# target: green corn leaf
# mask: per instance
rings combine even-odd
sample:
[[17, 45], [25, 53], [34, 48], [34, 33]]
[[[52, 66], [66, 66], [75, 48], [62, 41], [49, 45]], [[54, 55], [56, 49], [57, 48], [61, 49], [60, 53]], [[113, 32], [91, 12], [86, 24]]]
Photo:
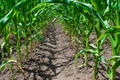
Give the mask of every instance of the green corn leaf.
[[[103, 40], [101, 44], [102, 46], [102, 43], [107, 39], [105, 38], [110, 37], [110, 39], [112, 42], [112, 44], [114, 48], [118, 45], [119, 45], [119, 41], [120, 37], [119, 39], [120, 31], [120, 27], [113, 27], [109, 28], [106, 30], [104, 34], [103, 34], [97, 39], [97, 43], [101, 40]], [[114, 34], [118, 34], [117, 38], [115, 35], [113, 38], [113, 36]], [[116, 40], [115, 38], [116, 37]]]
[[98, 53], [98, 50], [94, 50], [90, 49], [86, 50], [83, 49], [82, 51], [81, 49], [79, 53], [84, 54], [84, 53], [96, 55], [94, 56], [100, 56], [96, 53]]
[[77, 61], [81, 54], [83, 54], [84, 50], [80, 50], [75, 56], [74, 61], [75, 65]]
[[39, 39], [43, 44], [44, 42], [44, 38], [40, 36], [37, 36], [38, 41]]
[[[87, 53], [88, 54], [93, 54], [95, 56], [99, 56], [99, 54], [96, 54], [99, 52], [96, 50], [91, 50], [93, 49], [85, 50], [84, 49], [80, 50], [75, 56], [74, 61], [76, 64], [76, 60], [77, 61], [79, 56], [82, 54], [83, 54], [83, 55]], [[104, 62], [104, 60], [105, 59], [101, 58], [102, 62]]]
[[[115, 62], [115, 64], [113, 65], [113, 68], [115, 67], [115, 68], [118, 67], [118, 64], [116, 64], [116, 63], [119, 63], [120, 60], [120, 56], [113, 56], [112, 58], [110, 58], [110, 60], [108, 61], [108, 63], [107, 63], [107, 68], [108, 68], [109, 72], [111, 71], [109, 69], [110, 69], [110, 63], [117, 60], [117, 62]], [[115, 64], [116, 64], [116, 65]]]
[[[111, 73], [114, 73], [114, 70], [115, 72], [120, 65], [120, 59], [118, 60], [113, 64], [115, 65], [112, 65], [111, 69], [109, 64], [108, 66], [107, 64], [107, 73], [109, 78], [112, 78], [110, 77], [114, 76], [116, 75]], [[117, 55], [116, 58], [118, 58]], [[119, 56], [119, 58], [120, 58], [120, 57]], [[113, 59], [113, 58], [112, 57], [112, 59]], [[115, 59], [115, 58], [114, 57], [114, 59]]]
[[111, 0], [107, 0], [107, 5], [110, 6], [111, 4]]
[[39, 4], [33, 8], [28, 12], [26, 13], [28, 14], [39, 8], [39, 10], [45, 9], [43, 7], [45, 3], [41, 3]]
[[107, 70], [107, 74], [110, 79], [111, 76], [111, 69], [108, 65]]
[[110, 24], [109, 26], [107, 19], [106, 21], [105, 19], [104, 24], [108, 30], [109, 27], [110, 29]]
[[4, 18], [0, 19], [0, 33], [2, 31], [4, 27], [7, 23], [13, 16], [13, 14], [16, 14], [13, 12], [13, 8]]
[[34, 39], [41, 33], [39, 32], [37, 32], [37, 33], [31, 36], [28, 40], [26, 44], [27, 45]]
[[105, 10], [103, 15], [104, 15], [110, 11], [110, 9], [108, 5], [107, 8]]
[[19, 8], [22, 8], [20, 7], [25, 6], [23, 5], [29, 1], [30, 0], [22, 0], [16, 4], [9, 12], [7, 15], [4, 15], [6, 16], [1, 19], [0, 20], [0, 33], [2, 31], [5, 26], [11, 19], [12, 18], [15, 16]]
[[115, 36], [115, 40], [116, 44], [115, 47], [119, 47], [120, 45], [120, 32], [117, 32]]
[[107, 0], [107, 6], [105, 10], [104, 11], [103, 15], [104, 15], [110, 11], [111, 7], [111, 0]]
[[105, 58], [102, 56], [99, 57], [101, 62], [105, 64], [106, 62], [105, 63]]
[[109, 63], [117, 59], [118, 61], [120, 58], [120, 56], [114, 56], [109, 60], [108, 64], [111, 64]]
[[101, 50], [102, 48], [102, 47], [108, 35], [109, 34], [102, 34], [97, 40], [97, 45], [99, 42], [99, 46]]
[[5, 39], [0, 46], [1, 46], [1, 50], [3, 50], [5, 46], [6, 42]]
[[12, 63], [18, 63], [16, 62], [18, 61], [13, 58], [9, 59], [8, 58], [8, 63], [14, 62]]
[[2, 61], [2, 64], [0, 66], [0, 70], [4, 70], [5, 67], [8, 62], [8, 60], [6, 60]]
[[93, 44], [89, 44], [89, 46], [93, 49], [97, 49], [97, 47]]
[[99, 56], [98, 51], [99, 50], [95, 50], [89, 49], [90, 50], [85, 50], [85, 53], [89, 54], [93, 54], [95, 56]]
[[4, 70], [5, 66], [9, 63], [14, 62], [12, 63], [17, 63], [17, 61], [15, 59], [11, 58], [12, 59], [7, 59], [1, 62], [3, 63], [0, 65], [0, 70]]
[[112, 67], [112, 69], [116, 70], [120, 65], [120, 60], [116, 61], [116, 62]]

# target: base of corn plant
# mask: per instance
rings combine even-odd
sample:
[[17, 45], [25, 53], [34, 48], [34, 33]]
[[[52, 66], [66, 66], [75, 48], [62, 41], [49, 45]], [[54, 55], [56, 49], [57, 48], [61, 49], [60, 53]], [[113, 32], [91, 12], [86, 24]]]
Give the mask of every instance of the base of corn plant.
[[17, 66], [20, 70], [24, 77], [25, 77], [24, 71], [22, 67], [21, 68], [21, 64], [20, 66], [17, 62], [16, 64]]
[[95, 62], [94, 71], [93, 80], [96, 80], [97, 79], [98, 71], [99, 60], [97, 55], [96, 57], [93, 58], [95, 58]]
[[25, 57], [27, 61], [29, 57], [28, 46], [28, 44], [26, 47], [26, 54]]
[[115, 76], [116, 70], [115, 69], [111, 69], [111, 71], [110, 80], [115, 80]]
[[84, 66], [87, 67], [88, 65], [88, 54], [86, 54], [84, 55], [85, 59]]
[[12, 68], [13, 68], [13, 66], [11, 62], [10, 64], [10, 69], [12, 76], [12, 80], [14, 80], [14, 76]]
[[19, 58], [20, 65], [22, 62], [22, 56], [20, 48], [17, 49], [17, 50]]
[[2, 51], [2, 58], [4, 58], [4, 51]]

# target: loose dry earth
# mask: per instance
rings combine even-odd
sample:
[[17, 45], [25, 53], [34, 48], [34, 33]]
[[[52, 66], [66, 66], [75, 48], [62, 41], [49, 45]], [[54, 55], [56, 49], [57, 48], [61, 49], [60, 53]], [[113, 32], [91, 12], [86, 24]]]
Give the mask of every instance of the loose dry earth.
[[[66, 36], [60, 26], [60, 24], [59, 24], [55, 27], [52, 26], [52, 25], [47, 28], [47, 32], [45, 38], [45, 42], [43, 45], [40, 43], [34, 48], [32, 52], [30, 52], [30, 59], [27, 61], [23, 61], [24, 66], [23, 66], [25, 77], [22, 74], [18, 68], [14, 67], [14, 72], [15, 80], [92, 80], [93, 71], [94, 61], [93, 63], [93, 58], [94, 57], [90, 56], [89, 61], [89, 66], [87, 67], [79, 68], [78, 66], [82, 64], [84, 59], [80, 58], [77, 64], [75, 66], [73, 59], [74, 61], [74, 56], [76, 53], [76, 52], [72, 45], [70, 40], [67, 35]], [[105, 66], [101, 64], [99, 67], [99, 71], [98, 78], [97, 80], [108, 80], [107, 77], [106, 72], [106, 68]], [[1, 71], [0, 74], [0, 80], [11, 80], [11, 74], [8, 67], [7, 69], [6, 67], [5, 71]], [[120, 80], [119, 74], [118, 76], [119, 80]]]

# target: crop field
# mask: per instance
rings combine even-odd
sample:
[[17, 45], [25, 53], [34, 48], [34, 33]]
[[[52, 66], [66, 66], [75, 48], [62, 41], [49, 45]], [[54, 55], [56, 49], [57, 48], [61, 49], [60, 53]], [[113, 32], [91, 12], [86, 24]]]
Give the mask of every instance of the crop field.
[[120, 22], [120, 0], [0, 0], [0, 80], [120, 80]]

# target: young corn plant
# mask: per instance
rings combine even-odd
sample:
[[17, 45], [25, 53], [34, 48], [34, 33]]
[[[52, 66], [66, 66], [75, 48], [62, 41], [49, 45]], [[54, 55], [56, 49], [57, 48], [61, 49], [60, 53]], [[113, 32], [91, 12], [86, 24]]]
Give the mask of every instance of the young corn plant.
[[[109, 38], [109, 42], [110, 40], [112, 51], [112, 57], [111, 57], [109, 61], [108, 59], [107, 68], [108, 78], [111, 80], [115, 80], [115, 74], [117, 69], [120, 65], [119, 66], [120, 63], [119, 58], [120, 60], [119, 55], [120, 57], [119, 53], [120, 49], [120, 43], [119, 42], [120, 38], [119, 40], [120, 36], [120, 18], [119, 14], [120, 10], [120, 6], [118, 5], [120, 5], [120, 1], [118, 0], [114, 1], [110, 1], [108, 7], [109, 8], [108, 12], [110, 12], [111, 17], [108, 19], [110, 19], [112, 24], [109, 25], [114, 27], [112, 27], [108, 28], [103, 35], [100, 36], [99, 40], [102, 39], [102, 41], [105, 37], [105, 40], [108, 36]], [[116, 13], [113, 13], [114, 12]]]
[[24, 77], [25, 75], [24, 74], [24, 70], [22, 68], [18, 63], [16, 59], [12, 58], [7, 59], [3, 60], [1, 66], [0, 67], [0, 71], [5, 69], [6, 65], [10, 64], [10, 68], [12, 75], [12, 80], [14, 80], [14, 74], [12, 68], [13, 65], [15, 64], [21, 71]]
[[107, 70], [108, 76], [110, 80], [115, 80], [115, 74], [117, 69], [120, 65], [120, 57], [119, 53], [120, 49], [120, 41], [119, 43], [120, 37], [119, 39], [120, 35], [120, 27], [118, 26], [114, 26], [116, 27], [112, 27], [105, 31], [105, 33], [101, 35], [99, 39], [98, 38], [98, 42], [100, 39], [105, 40], [108, 36], [109, 38], [111, 43], [112, 51], [112, 57], [111, 57], [109, 61], [108, 59]]
[[[41, 39], [39, 35], [40, 35], [40, 30], [41, 32], [40, 28], [42, 28], [39, 26], [45, 25], [46, 27], [45, 23], [46, 25], [45, 21], [46, 22], [50, 20], [52, 15], [48, 15], [50, 16], [45, 18], [45, 16], [39, 16], [42, 14], [36, 15], [35, 19], [36, 17], [38, 21], [36, 23], [32, 16], [34, 12], [33, 12], [27, 16], [28, 15], [23, 15], [26, 14], [37, 4], [34, 0], [33, 3], [35, 4], [32, 4], [30, 3], [32, 7], [30, 7], [29, 2], [28, 0], [21, 0], [20, 2], [16, 1], [17, 4], [9, 10], [9, 13], [4, 17], [1, 19], [0, 20], [0, 33], [4, 34], [3, 35], [4, 40], [1, 46], [1, 49], [4, 50], [4, 46], [5, 46], [8, 56], [5, 60], [3, 60], [1, 65], [0, 67], [1, 71], [6, 65], [6, 64], [10, 63], [10, 67], [12, 75], [12, 80], [14, 80], [14, 77], [12, 69], [13, 63], [17, 64], [18, 68], [22, 71], [23, 74], [24, 72], [21, 66], [23, 58], [22, 57], [21, 46], [22, 48], [21, 44], [22, 46], [21, 42], [21, 38], [23, 37], [25, 38], [26, 52], [26, 58], [28, 58], [28, 46], [31, 41], [32, 44], [32, 40], [39, 37], [39, 39]], [[14, 47], [15, 46], [18, 53], [19, 61], [11, 59], [11, 55], [12, 49], [10, 48]], [[15, 36], [16, 41], [16, 45], [11, 45], [10, 42], [10, 34], [13, 34], [14, 38]], [[27, 9], [22, 13], [21, 9], [22, 10], [25, 10], [22, 8], [26, 8], [22, 6], [26, 5], [25, 4], [27, 5]], [[47, 15], [49, 13], [46, 13], [47, 9], [44, 11], [42, 7], [42, 9], [38, 11], [41, 12], [43, 10], [47, 17]], [[4, 51], [2, 51], [2, 58], [4, 58]], [[41, 23], [39, 21], [41, 17], [44, 17], [42, 21], [41, 19]], [[10, 26], [12, 25], [8, 25], [12, 23], [14, 25]], [[51, 7], [49, 6], [47, 7], [49, 8]], [[43, 22], [44, 22], [43, 25], [42, 22]], [[3, 13], [4, 14], [7, 12]], [[9, 0], [11, 1], [13, 0]], [[19, 63], [20, 61], [20, 65]], [[35, 33], [32, 33], [33, 32]]]

